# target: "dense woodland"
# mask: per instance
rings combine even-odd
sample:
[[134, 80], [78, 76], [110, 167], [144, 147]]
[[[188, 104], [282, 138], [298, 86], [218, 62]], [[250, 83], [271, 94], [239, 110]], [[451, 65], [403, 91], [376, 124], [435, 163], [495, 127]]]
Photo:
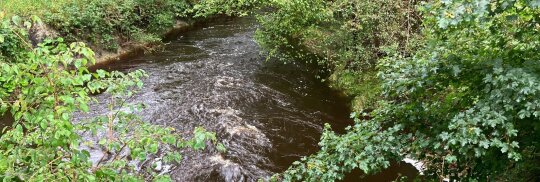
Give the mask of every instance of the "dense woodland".
[[[337, 181], [356, 168], [368, 174], [374, 174], [407, 157], [423, 161], [426, 172], [416, 180], [429, 181], [540, 181], [540, 31], [540, 0], [403, 0], [399, 1], [385, 0], [364, 1], [360, 0], [120, 0], [64, 0], [58, 1], [4, 0], [0, 5], [0, 113], [15, 121], [3, 129], [0, 139], [0, 178], [7, 181], [171, 181], [168, 176], [135, 169], [130, 160], [144, 160], [148, 154], [164, 153], [167, 162], [179, 162], [182, 156], [175, 149], [187, 147], [200, 150], [210, 144], [221, 151], [225, 150], [214, 134], [199, 127], [189, 139], [179, 137], [174, 129], [151, 124], [122, 109], [124, 100], [136, 92], [146, 74], [142, 70], [129, 73], [98, 71], [90, 72], [88, 67], [95, 62], [94, 50], [112, 51], [127, 45], [159, 43], [164, 32], [174, 26], [177, 20], [195, 21], [215, 16], [256, 16], [260, 25], [255, 37], [267, 56], [287, 63], [296, 61], [317, 63], [324, 74], [321, 80], [351, 97], [354, 123], [345, 134], [336, 134], [327, 126], [321, 138], [319, 152], [293, 163], [289, 169], [262, 181]], [[126, 147], [130, 148], [131, 154], [92, 165], [81, 136], [85, 133], [101, 134], [105, 136], [97, 143], [113, 154], [119, 153]], [[86, 112], [96, 93], [110, 93], [110, 114], [85, 121], [72, 121], [73, 112]], [[43, 25], [58, 32], [56, 38], [40, 40], [33, 35]], [[138, 106], [128, 106], [134, 110], [143, 109]]]

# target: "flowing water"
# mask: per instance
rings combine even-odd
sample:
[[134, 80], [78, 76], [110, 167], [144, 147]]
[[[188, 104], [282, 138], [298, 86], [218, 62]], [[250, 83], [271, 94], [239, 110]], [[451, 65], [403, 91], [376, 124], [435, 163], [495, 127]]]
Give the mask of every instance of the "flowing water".
[[[185, 153], [182, 163], [173, 170], [172, 177], [177, 181], [254, 181], [285, 170], [292, 162], [302, 157], [316, 152], [324, 123], [330, 123], [334, 129], [341, 130], [351, 123], [347, 104], [349, 100], [341, 96], [315, 78], [316, 72], [305, 65], [285, 64], [275, 61], [267, 61], [260, 53], [260, 49], [252, 37], [257, 26], [253, 18], [236, 18], [232, 19], [219, 19], [174, 38], [160, 51], [132, 59], [100, 66], [102, 69], [127, 71], [137, 69], [144, 69], [150, 77], [144, 80], [144, 88], [130, 103], [143, 103], [148, 106], [143, 112], [143, 118], [149, 122], [174, 127], [178, 130], [188, 132], [199, 126], [216, 133], [219, 141], [223, 143], [228, 150], [225, 155], [212, 150]], [[408, 166], [398, 167], [370, 180], [385, 181], [394, 179], [398, 172], [409, 173], [415, 169]], [[93, 112], [105, 112], [96, 107]], [[355, 181], [359, 179], [350, 177], [349, 181]]]

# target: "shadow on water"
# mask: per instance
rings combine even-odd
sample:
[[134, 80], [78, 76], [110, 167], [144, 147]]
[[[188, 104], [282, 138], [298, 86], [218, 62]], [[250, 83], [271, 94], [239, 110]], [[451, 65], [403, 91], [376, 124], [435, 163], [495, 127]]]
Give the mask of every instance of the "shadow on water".
[[[177, 181], [254, 181], [285, 170], [294, 161], [316, 152], [319, 148], [317, 144], [325, 123], [331, 123], [334, 130], [340, 130], [353, 123], [349, 118], [349, 100], [316, 79], [315, 71], [302, 64], [284, 64], [274, 61], [267, 61], [260, 53], [260, 49], [253, 39], [253, 34], [257, 27], [254, 18], [223, 18], [205, 24], [170, 40], [161, 51], [128, 60], [99, 65], [100, 69], [127, 71], [137, 69], [144, 69], [149, 76], [142, 91], [130, 103], [143, 103], [148, 106], [143, 115], [144, 119], [154, 123], [174, 127], [180, 131], [192, 131], [194, 127], [201, 126], [215, 133], [228, 150], [227, 154], [221, 154], [214, 150], [202, 152], [184, 151], [184, 159], [171, 175]], [[408, 174], [412, 167], [402, 164], [393, 167], [380, 175], [363, 179], [355, 178], [359, 173], [350, 174], [345, 181], [382, 181], [393, 180], [398, 173]], [[105, 112], [104, 107], [94, 106], [91, 115]], [[98, 95], [97, 99], [105, 99]]]

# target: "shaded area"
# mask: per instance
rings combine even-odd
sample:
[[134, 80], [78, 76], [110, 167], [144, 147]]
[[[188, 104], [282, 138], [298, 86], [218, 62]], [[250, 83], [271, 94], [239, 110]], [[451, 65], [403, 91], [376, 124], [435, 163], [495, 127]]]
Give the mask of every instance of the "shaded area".
[[12, 116], [11, 112], [7, 111], [1, 115], [0, 118], [0, 136], [4, 133], [4, 129], [8, 130], [7, 126], [8, 127], [12, 126], [15, 121], [13, 116]]
[[370, 182], [384, 182], [397, 181], [401, 179], [401, 177], [406, 177], [402, 180], [408, 181], [412, 181], [418, 176], [418, 172], [412, 165], [402, 162], [397, 163], [392, 163], [390, 167], [374, 175], [366, 175], [359, 169], [353, 170], [350, 174], [346, 175], [344, 180], [341, 181], [346, 182], [353, 182], [357, 181]]

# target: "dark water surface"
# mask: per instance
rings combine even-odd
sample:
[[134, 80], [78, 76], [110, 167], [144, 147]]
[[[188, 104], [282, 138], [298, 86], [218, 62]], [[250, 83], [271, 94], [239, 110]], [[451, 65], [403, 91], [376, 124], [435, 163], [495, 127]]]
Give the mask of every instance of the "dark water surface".
[[[220, 19], [191, 31], [183, 33], [165, 46], [164, 50], [133, 59], [100, 66], [105, 69], [127, 71], [137, 69], [144, 69], [150, 77], [145, 80], [145, 87], [130, 103], [144, 103], [148, 106], [143, 115], [144, 119], [154, 123], [174, 127], [180, 131], [191, 132], [195, 127], [200, 126], [217, 133], [218, 140], [226, 145], [228, 152], [224, 155], [212, 150], [203, 152], [189, 152], [185, 153], [183, 162], [173, 170], [172, 177], [177, 181], [255, 181], [260, 178], [265, 178], [276, 172], [283, 172], [293, 161], [318, 151], [318, 143], [324, 123], [330, 123], [334, 129], [342, 129], [353, 122], [349, 118], [348, 99], [341, 96], [315, 78], [315, 71], [309, 71], [306, 66], [267, 61], [261, 56], [259, 47], [252, 38], [257, 25], [252, 18], [236, 18], [232, 19]], [[413, 174], [415, 169], [410, 166], [400, 165], [378, 176], [373, 176], [361, 181], [387, 181], [395, 179], [398, 173]], [[348, 177], [347, 181], [360, 181], [356, 174]]]

